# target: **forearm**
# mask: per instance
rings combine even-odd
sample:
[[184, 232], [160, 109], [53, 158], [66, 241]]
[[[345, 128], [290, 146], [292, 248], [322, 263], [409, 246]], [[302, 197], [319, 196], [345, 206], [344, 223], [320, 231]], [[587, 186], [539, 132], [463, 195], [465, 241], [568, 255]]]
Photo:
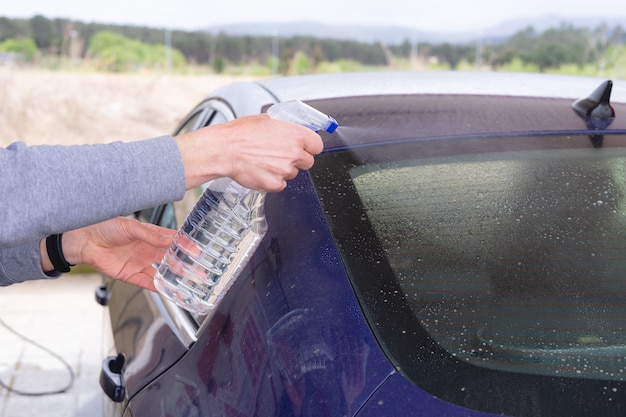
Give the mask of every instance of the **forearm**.
[[173, 230], [122, 217], [118, 217], [101, 223], [66, 232], [59, 238], [43, 239], [38, 242], [26, 244], [10, 248], [0, 249], [0, 287], [27, 280], [51, 278], [60, 276], [60, 272], [69, 270], [68, 265], [81, 264], [89, 265], [101, 274], [128, 282], [154, 291], [153, 277], [154, 273], [153, 264], [161, 261], [176, 232]]
[[52, 278], [60, 276], [58, 274], [47, 274], [43, 271], [51, 271], [52, 268], [47, 269], [42, 267], [42, 262], [40, 242], [35, 241], [9, 248], [0, 249], [0, 286], [5, 286], [29, 280]]
[[47, 252], [46, 243], [46, 239], [42, 239], [39, 243], [40, 264], [41, 268], [44, 272], [49, 274], [52, 271], [54, 271], [54, 267]]
[[27, 147], [22, 144], [15, 144], [8, 148], [0, 150], [0, 191], [3, 197], [0, 201], [0, 210], [3, 214], [3, 226], [0, 230], [0, 247], [12, 247], [30, 241], [37, 241], [49, 235], [78, 228], [120, 215], [126, 215], [138, 210], [180, 199], [184, 195], [185, 179], [181, 156], [174, 140], [169, 136], [144, 141], [101, 145], [61, 146], [43, 146]]
[[173, 230], [122, 217], [118, 217], [107, 221], [67, 232], [60, 237], [55, 236], [41, 241], [39, 247], [42, 270], [47, 271], [67, 271], [72, 264], [88, 264], [101, 274], [117, 279], [151, 290], [156, 291], [153, 280], [155, 271], [152, 265], [161, 261], [176, 232]]

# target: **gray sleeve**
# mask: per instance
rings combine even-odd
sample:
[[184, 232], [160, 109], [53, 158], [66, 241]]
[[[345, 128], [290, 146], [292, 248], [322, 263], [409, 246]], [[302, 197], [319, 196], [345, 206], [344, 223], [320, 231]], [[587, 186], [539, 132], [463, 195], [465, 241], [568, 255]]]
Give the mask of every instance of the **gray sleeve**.
[[29, 243], [9, 248], [0, 249], [0, 286], [7, 286], [16, 283], [28, 280], [57, 278], [61, 274], [49, 275], [45, 274], [41, 268], [41, 262], [39, 248], [39, 242]]
[[184, 169], [178, 148], [171, 135], [135, 142], [92, 145], [58, 146], [26, 146], [22, 143], [15, 143], [6, 148], [0, 148], [0, 212], [3, 216], [0, 232], [0, 248], [10, 248], [29, 242], [38, 241], [46, 236], [71, 230], [121, 215], [128, 215], [138, 210], [181, 199], [184, 195], [185, 187]]

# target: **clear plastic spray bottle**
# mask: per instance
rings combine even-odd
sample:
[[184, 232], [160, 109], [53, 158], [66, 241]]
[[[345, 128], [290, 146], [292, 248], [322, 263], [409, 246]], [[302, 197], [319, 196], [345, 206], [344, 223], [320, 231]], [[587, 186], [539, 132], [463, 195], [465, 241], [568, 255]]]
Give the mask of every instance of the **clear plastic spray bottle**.
[[[157, 270], [154, 280], [155, 286], [160, 293], [186, 310], [199, 314], [207, 314], [217, 305], [245, 266], [263, 238], [267, 230], [264, 208], [265, 193], [245, 188], [230, 178], [221, 178], [209, 182], [205, 191], [196, 204], [177, 233]], [[297, 100], [293, 100], [275, 104], [268, 109], [268, 114], [274, 119], [296, 123], [317, 131], [323, 130], [331, 134], [338, 126], [337, 122], [331, 117]]]

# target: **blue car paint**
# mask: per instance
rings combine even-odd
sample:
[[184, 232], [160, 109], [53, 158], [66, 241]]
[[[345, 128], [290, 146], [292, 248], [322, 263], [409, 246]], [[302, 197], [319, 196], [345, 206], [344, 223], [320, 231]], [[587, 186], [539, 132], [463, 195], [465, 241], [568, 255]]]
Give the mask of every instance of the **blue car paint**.
[[434, 416], [441, 417], [455, 417], [459, 416], [470, 417], [486, 417], [495, 415], [457, 406], [439, 399], [415, 387], [412, 383], [396, 372], [378, 389], [356, 416], [361, 417], [397, 416], [408, 417]]
[[[478, 416], [492, 415], [471, 410], [442, 401], [423, 391], [394, 370], [372, 337], [352, 292], [326, 225], [324, 216], [306, 175], [302, 174], [286, 191], [268, 198], [269, 232], [255, 258], [215, 315], [205, 322], [198, 341], [174, 366], [148, 384], [147, 389], [134, 389], [126, 416], [257, 415], [320, 415], [342, 415], [377, 416], [385, 415]], [[132, 337], [133, 349], [151, 351], [150, 341]], [[350, 370], [363, 369], [364, 381], [361, 387], [359, 372], [347, 374], [340, 357], [355, 365]], [[309, 363], [296, 354], [307, 346], [317, 353]], [[331, 395], [324, 404], [315, 404], [315, 393], [326, 392]], [[279, 366], [273, 366], [270, 362], [279, 357], [288, 358]], [[311, 272], [301, 277], [302, 263], [307, 263]], [[339, 338], [352, 343], [348, 349], [341, 349]], [[353, 382], [346, 385], [346, 376]], [[158, 372], [146, 372], [151, 377]], [[145, 363], [147, 371], [152, 364]]]
[[[110, 299], [109, 310], [111, 317], [111, 328], [117, 339], [116, 350], [125, 356], [124, 377], [124, 384], [130, 398], [143, 388], [147, 382], [158, 376], [184, 355], [187, 349], [181, 342], [166, 319], [168, 315], [159, 299], [151, 293], [140, 288], [116, 281], [110, 285]], [[144, 355], [148, 350], [151, 355]]]
[[[283, 193], [269, 195], [266, 202], [269, 230], [254, 258], [201, 332], [198, 340], [181, 360], [130, 400], [127, 416], [163, 416], [220, 415], [244, 416], [261, 415], [301, 416], [334, 416], [355, 415], [363, 407], [366, 414], [372, 409], [368, 401], [373, 394], [378, 403], [387, 384], [396, 384], [404, 378], [396, 372], [376, 342], [362, 314], [336, 249], [308, 174], [302, 172]], [[486, 415], [441, 402], [405, 380], [402, 397], [420, 404], [421, 415], [439, 415], [442, 404], [454, 415], [473, 416]]]

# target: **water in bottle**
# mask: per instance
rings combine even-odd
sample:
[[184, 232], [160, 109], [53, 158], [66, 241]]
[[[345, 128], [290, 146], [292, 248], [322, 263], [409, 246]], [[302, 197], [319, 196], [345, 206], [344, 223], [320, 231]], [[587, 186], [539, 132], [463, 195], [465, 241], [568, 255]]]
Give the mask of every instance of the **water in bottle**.
[[[221, 178], [209, 182], [206, 189], [180, 228], [157, 270], [154, 280], [157, 290], [166, 297], [187, 310], [199, 314], [206, 314], [212, 310], [230, 287], [255, 251], [267, 231], [267, 224], [264, 212], [265, 193], [245, 188], [229, 178]], [[268, 110], [268, 114], [275, 119], [297, 123], [317, 131], [322, 130], [332, 133], [339, 126], [333, 118], [297, 100], [274, 104]]]

